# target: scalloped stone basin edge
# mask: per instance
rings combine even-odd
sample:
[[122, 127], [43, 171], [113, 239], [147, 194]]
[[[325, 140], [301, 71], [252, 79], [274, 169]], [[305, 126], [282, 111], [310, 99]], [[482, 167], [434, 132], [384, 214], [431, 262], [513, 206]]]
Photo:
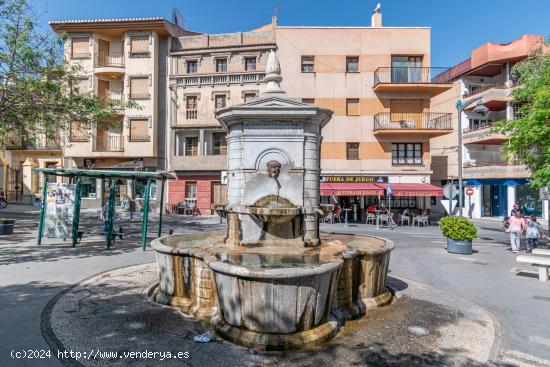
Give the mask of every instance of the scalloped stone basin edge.
[[297, 216], [300, 212], [300, 208], [296, 207], [268, 207], [250, 206], [249, 211], [251, 215], [263, 222], [268, 222], [273, 224], [278, 223], [276, 224], [286, 223], [290, 221]]

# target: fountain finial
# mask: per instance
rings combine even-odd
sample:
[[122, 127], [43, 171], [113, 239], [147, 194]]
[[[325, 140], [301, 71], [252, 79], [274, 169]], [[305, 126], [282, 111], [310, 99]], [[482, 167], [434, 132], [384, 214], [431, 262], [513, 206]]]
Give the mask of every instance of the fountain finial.
[[279, 83], [282, 81], [281, 70], [279, 61], [277, 56], [274, 50], [272, 49], [268, 57], [266, 68], [266, 74], [263, 81], [267, 82], [266, 90], [261, 94], [269, 95], [278, 94], [287, 95], [281, 88]]

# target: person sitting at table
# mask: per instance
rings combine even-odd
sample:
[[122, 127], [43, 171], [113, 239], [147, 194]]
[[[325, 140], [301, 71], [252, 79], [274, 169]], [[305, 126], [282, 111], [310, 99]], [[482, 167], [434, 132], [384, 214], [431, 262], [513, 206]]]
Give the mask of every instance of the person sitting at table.
[[367, 213], [376, 213], [376, 210], [378, 210], [378, 205], [376, 204], [372, 204], [367, 207]]
[[334, 220], [336, 220], [336, 218], [339, 222], [341, 221], [340, 217], [341, 218], [342, 207], [338, 204], [336, 204], [333, 215]]

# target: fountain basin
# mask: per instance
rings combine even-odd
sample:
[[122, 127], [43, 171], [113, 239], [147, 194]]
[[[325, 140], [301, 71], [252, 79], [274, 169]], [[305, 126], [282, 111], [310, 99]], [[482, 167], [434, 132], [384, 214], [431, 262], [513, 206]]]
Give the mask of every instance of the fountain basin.
[[227, 214], [226, 205], [224, 204], [214, 204], [210, 206], [212, 207], [211, 208], [220, 218], [225, 219], [227, 218]]
[[322, 212], [323, 213], [319, 215], [321, 219], [325, 218], [331, 214], [334, 210], [334, 205], [332, 204], [321, 203], [320, 205], [319, 203], [319, 207]]
[[300, 212], [300, 208], [296, 207], [268, 207], [250, 206], [249, 209], [250, 214], [259, 220], [265, 223], [275, 224], [279, 224], [286, 223], [290, 221], [296, 217]]
[[215, 292], [212, 284], [211, 273], [207, 263], [207, 258], [217, 251], [223, 251], [223, 232], [218, 232], [209, 235], [199, 234], [174, 235], [161, 237], [152, 241], [150, 246], [155, 249], [159, 273], [159, 282], [152, 292], [151, 298], [159, 303], [179, 308], [186, 314], [201, 320], [209, 320], [216, 311]]
[[343, 261], [335, 256], [323, 262], [317, 253], [292, 253], [297, 249], [291, 248], [286, 251], [279, 247], [280, 254], [260, 254], [248, 253], [244, 255], [236, 253], [227, 254], [227, 262], [216, 261], [209, 264], [214, 274], [220, 313], [214, 323], [216, 331], [227, 339], [240, 345], [268, 350], [280, 350], [297, 348], [310, 344], [318, 343], [332, 337], [337, 330], [338, 323], [329, 319], [334, 291], [337, 283], [339, 270]]

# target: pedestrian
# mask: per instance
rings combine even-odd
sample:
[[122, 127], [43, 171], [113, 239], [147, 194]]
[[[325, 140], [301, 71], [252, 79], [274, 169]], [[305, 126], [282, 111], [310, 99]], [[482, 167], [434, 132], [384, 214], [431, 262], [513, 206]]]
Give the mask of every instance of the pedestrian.
[[537, 247], [538, 243], [538, 239], [544, 237], [544, 232], [541, 224], [537, 222], [536, 216], [531, 214], [530, 219], [525, 225], [526, 239], [526, 253], [531, 253], [532, 249]]
[[521, 215], [521, 213], [518, 209], [514, 214], [514, 215], [510, 217], [509, 222], [510, 240], [513, 254], [517, 254], [520, 249], [520, 243], [521, 235], [524, 231], [525, 226], [525, 222]]
[[514, 216], [519, 210], [520, 212], [520, 207], [519, 203], [515, 203], [513, 206], [512, 210], [511, 211], [510, 217]]

